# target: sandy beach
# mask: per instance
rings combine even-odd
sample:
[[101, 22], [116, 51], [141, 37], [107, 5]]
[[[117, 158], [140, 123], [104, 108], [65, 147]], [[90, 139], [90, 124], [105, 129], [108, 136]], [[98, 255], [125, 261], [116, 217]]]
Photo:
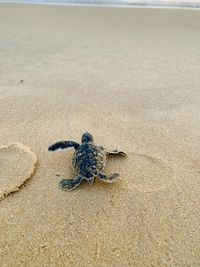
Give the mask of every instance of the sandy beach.
[[[0, 147], [18, 142], [30, 148], [37, 157], [37, 162], [34, 174], [19, 191], [9, 195], [0, 201], [0, 267], [33, 266], [93, 266], [98, 267], [139, 266], [143, 267], [154, 266], [200, 266], [200, 86], [200, 10], [133, 9], [0, 4]], [[63, 192], [58, 185], [61, 179], [75, 177], [71, 166], [72, 150], [48, 154], [47, 147], [58, 140], [74, 140], [80, 142], [81, 134], [86, 131], [92, 132], [96, 143], [111, 149], [121, 149], [129, 155], [125, 158], [111, 156], [105, 169], [105, 173], [120, 172], [120, 177], [115, 183], [109, 184], [97, 181], [92, 185], [85, 183], [73, 192]], [[6, 164], [1, 166], [1, 176], [3, 180], [6, 169]], [[12, 157], [7, 153], [8, 160], [16, 160]], [[17, 163], [17, 169], [21, 168], [21, 163]]]

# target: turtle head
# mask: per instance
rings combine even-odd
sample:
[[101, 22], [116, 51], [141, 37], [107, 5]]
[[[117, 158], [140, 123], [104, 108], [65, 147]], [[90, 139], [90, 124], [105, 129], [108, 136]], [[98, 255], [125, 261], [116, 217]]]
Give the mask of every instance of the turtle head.
[[91, 134], [87, 132], [85, 132], [82, 136], [82, 141], [81, 139], [82, 143], [93, 143], [93, 138]]

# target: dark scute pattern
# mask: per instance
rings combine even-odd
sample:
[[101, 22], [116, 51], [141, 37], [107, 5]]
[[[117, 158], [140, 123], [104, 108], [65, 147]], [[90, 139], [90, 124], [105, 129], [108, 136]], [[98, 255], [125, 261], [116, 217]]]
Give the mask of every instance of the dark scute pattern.
[[98, 174], [103, 168], [105, 163], [106, 157], [104, 151], [98, 147], [92, 144], [82, 144], [75, 153], [75, 155], [72, 163], [75, 170], [82, 176], [86, 178], [91, 178]]

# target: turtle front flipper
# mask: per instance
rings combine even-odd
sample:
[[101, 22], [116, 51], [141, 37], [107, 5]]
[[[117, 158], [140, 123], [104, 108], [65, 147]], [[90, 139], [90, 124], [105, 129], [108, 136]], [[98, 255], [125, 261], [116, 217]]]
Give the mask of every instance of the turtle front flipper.
[[75, 179], [64, 179], [60, 181], [60, 185], [61, 189], [63, 189], [65, 191], [71, 191], [73, 190], [80, 185], [80, 184], [83, 179], [82, 177], [79, 177]]
[[104, 148], [101, 146], [100, 148], [104, 150], [106, 154], [111, 155], [120, 155], [125, 156], [128, 155], [124, 152], [119, 150], [109, 150], [105, 148]]
[[59, 141], [61, 142], [57, 142], [52, 145], [48, 148], [48, 151], [54, 151], [58, 149], [63, 149], [73, 147], [76, 151], [80, 145], [77, 143], [73, 141]]
[[99, 179], [105, 182], [109, 182], [110, 183], [114, 182], [119, 175], [118, 173], [114, 173], [109, 175], [107, 175], [103, 173], [99, 173], [98, 175]]

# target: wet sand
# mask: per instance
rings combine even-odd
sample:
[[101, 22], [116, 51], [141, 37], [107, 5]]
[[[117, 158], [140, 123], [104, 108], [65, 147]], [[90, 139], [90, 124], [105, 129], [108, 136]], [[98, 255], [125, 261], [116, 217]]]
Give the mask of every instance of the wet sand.
[[27, 147], [22, 145], [23, 144], [15, 143], [7, 146], [0, 147], [0, 200], [7, 196], [11, 193], [15, 192], [21, 189], [25, 182], [33, 176], [36, 167], [37, 159], [36, 155]]
[[[22, 5], [8, 5], [0, 4], [0, 142], [1, 146], [19, 142], [29, 147], [37, 155], [38, 161], [34, 176], [29, 179], [24, 187], [0, 201], [0, 250], [1, 266], [143, 266], [200, 266], [200, 260], [200, 112], [200, 51], [200, 14], [198, 10], [130, 9]], [[97, 181], [91, 186], [84, 184], [73, 192], [60, 191], [58, 184], [62, 178], [70, 178], [74, 176], [71, 166], [72, 150], [48, 154], [47, 149], [53, 142], [61, 140], [80, 140], [82, 133], [87, 130], [92, 133], [96, 143], [111, 149], [121, 149], [128, 153], [127, 158], [111, 157], [106, 168], [106, 173], [119, 172], [120, 176], [116, 183], [107, 184]]]

